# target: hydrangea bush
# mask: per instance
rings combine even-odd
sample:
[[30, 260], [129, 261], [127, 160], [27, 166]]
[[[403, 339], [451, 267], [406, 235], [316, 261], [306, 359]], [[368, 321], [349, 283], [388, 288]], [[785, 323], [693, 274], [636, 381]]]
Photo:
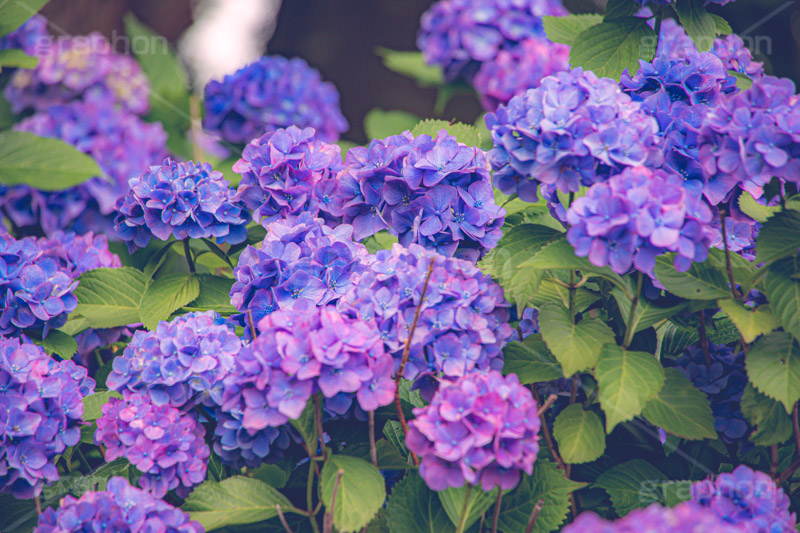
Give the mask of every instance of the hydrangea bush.
[[[50, 531], [380, 533], [711, 532], [794, 532], [800, 500], [800, 193], [800, 98], [792, 81], [772, 76], [774, 65], [751, 53], [724, 21], [726, 0], [611, 0], [603, 14], [571, 15], [560, 2], [548, 0], [439, 0], [421, 16], [417, 52], [379, 50], [386, 66], [440, 93], [430, 114], [449, 118], [448, 97], [475, 98], [451, 120], [418, 120], [400, 109], [369, 112], [366, 140], [347, 130], [337, 89], [303, 60], [268, 55], [202, 88], [172, 51], [119, 53], [101, 36], [50, 37], [45, 18], [23, 19], [20, 2], [0, 2], [0, 83], [7, 110], [0, 122], [0, 532]], [[129, 14], [124, 23], [129, 38], [161, 39]]]

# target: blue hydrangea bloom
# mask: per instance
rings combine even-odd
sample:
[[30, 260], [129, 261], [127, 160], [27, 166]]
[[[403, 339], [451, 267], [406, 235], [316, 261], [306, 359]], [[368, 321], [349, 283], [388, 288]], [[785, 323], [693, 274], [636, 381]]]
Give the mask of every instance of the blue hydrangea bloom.
[[511, 49], [527, 38], [534, 36], [544, 36], [541, 16], [563, 16], [569, 14], [559, 0], [441, 0], [432, 5], [422, 16], [420, 29], [417, 39], [417, 46], [422, 52], [427, 63], [441, 66], [448, 82], [460, 78], [470, 80], [482, 63], [495, 59], [499, 51]]
[[108, 480], [106, 491], [87, 491], [78, 499], [68, 495], [62, 499], [58, 508], [48, 508], [40, 515], [38, 526], [33, 529], [34, 533], [60, 533], [64, 531], [114, 531], [136, 533], [144, 533], [157, 531], [167, 533], [204, 533], [205, 529], [200, 523], [191, 520], [189, 513], [182, 511], [142, 490], [131, 486], [125, 478], [115, 477]]
[[335, 189], [335, 176], [343, 167], [340, 147], [317, 139], [313, 128], [301, 129], [295, 126], [267, 133], [251, 142], [244, 148], [242, 157], [233, 167], [234, 171], [242, 175], [237, 191], [237, 198], [253, 211], [255, 219], [263, 224], [303, 212], [318, 216], [321, 203], [330, 203]]
[[29, 55], [35, 55], [38, 47], [50, 43], [50, 37], [47, 31], [47, 20], [43, 17], [39, 15], [34, 15], [33, 17], [11, 33], [0, 38], [0, 50], [13, 49], [20, 49]]
[[148, 395], [156, 406], [167, 405], [188, 410], [198, 403], [213, 405], [221, 401], [221, 382], [232, 367], [235, 359], [242, 348], [242, 342], [215, 311], [186, 313], [168, 322], [162, 320], [154, 331], [137, 330], [121, 355], [114, 359], [112, 370], [107, 379], [109, 389], [123, 392], [127, 391]]
[[226, 141], [238, 144], [244, 144], [268, 132], [294, 125], [301, 128], [312, 127], [316, 130], [318, 138], [325, 142], [336, 142], [340, 134], [347, 130], [348, 125], [339, 108], [339, 95], [333, 84], [323, 81], [319, 72], [300, 58], [289, 59], [279, 56], [268, 56], [248, 65], [219, 81], [211, 81], [205, 88], [205, 106], [204, 127], [211, 132], [217, 133]]
[[655, 533], [745, 533], [752, 531], [727, 523], [714, 513], [691, 503], [685, 502], [671, 508], [655, 503], [643, 509], [635, 509], [623, 517], [614, 521], [605, 519], [590, 511], [583, 512], [572, 522], [563, 529], [563, 533], [640, 533], [644, 531]]
[[116, 201], [118, 214], [115, 220], [115, 228], [119, 237], [127, 243], [130, 250], [146, 246], [153, 236], [164, 241], [173, 236], [177, 239], [216, 238], [218, 242], [241, 243], [246, 239], [246, 226], [252, 216], [243, 204], [235, 199], [235, 192], [221, 172], [214, 171], [209, 163], [179, 162], [167, 157], [161, 165], [151, 166], [142, 176], [129, 179], [130, 190]]
[[30, 498], [40, 495], [44, 484], [60, 479], [54, 459], [69, 446], [79, 443], [83, 412], [83, 398], [94, 393], [95, 381], [87, 377], [87, 370], [71, 361], [57, 362], [37, 346], [24, 339], [0, 337], [0, 493], [10, 493], [17, 498]]
[[511, 340], [522, 341], [530, 335], [539, 332], [538, 321], [538, 309], [532, 307], [524, 309], [521, 319], [519, 320], [517, 329], [513, 331]]

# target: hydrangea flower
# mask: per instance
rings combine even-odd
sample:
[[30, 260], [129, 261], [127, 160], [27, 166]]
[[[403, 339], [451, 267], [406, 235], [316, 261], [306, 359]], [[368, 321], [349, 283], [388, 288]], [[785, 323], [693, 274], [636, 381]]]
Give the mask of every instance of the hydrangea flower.
[[138, 117], [121, 109], [115, 109], [103, 101], [87, 101], [52, 107], [37, 113], [16, 125], [15, 129], [45, 137], [61, 139], [94, 158], [104, 173], [111, 178], [95, 177], [77, 186], [61, 191], [39, 191], [28, 186], [0, 187], [0, 200], [9, 218], [19, 227], [39, 226], [46, 236], [60, 230], [72, 230], [79, 234], [89, 231], [113, 235], [113, 216], [116, 200], [128, 190], [128, 178], [140, 173], [150, 164], [160, 161], [166, 154], [166, 134], [159, 123], [145, 123]]
[[539, 86], [542, 79], [555, 73], [569, 69], [569, 46], [550, 42], [546, 37], [537, 35], [529, 37], [510, 50], [501, 50], [494, 59], [483, 62], [473, 81], [473, 86], [479, 95], [483, 108], [489, 111], [495, 111], [499, 105], [504, 105], [515, 95]]
[[211, 81], [205, 88], [205, 107], [204, 126], [207, 130], [217, 133], [226, 141], [237, 144], [244, 144], [268, 132], [294, 125], [301, 128], [314, 127], [318, 138], [325, 142], [336, 142], [340, 134], [348, 129], [348, 125], [339, 108], [339, 95], [334, 85], [324, 81], [318, 71], [299, 58], [288, 59], [280, 56], [268, 56], [248, 65], [219, 81]]
[[699, 507], [708, 508], [727, 523], [741, 525], [748, 531], [767, 531], [776, 533], [795, 532], [796, 516], [789, 509], [790, 502], [788, 497], [765, 472], [754, 471], [745, 465], [736, 466], [732, 473], [721, 473], [713, 481], [709, 479], [694, 483], [691, 488], [692, 502]]
[[354, 227], [354, 240], [359, 241], [384, 229], [397, 236], [400, 243], [405, 246], [416, 243], [449, 256], [455, 255], [475, 261], [499, 241], [506, 211], [495, 204], [488, 163], [482, 150], [460, 143], [444, 129], [434, 138], [427, 135], [413, 136], [408, 132], [381, 140], [373, 140], [368, 147], [358, 147], [348, 150], [344, 169], [337, 178], [337, 187], [333, 201], [319, 207]]
[[0, 38], [0, 50], [13, 49], [20, 49], [29, 55], [35, 55], [37, 48], [51, 39], [47, 31], [47, 22], [45, 18], [39, 15], [35, 15], [14, 31]]
[[245, 148], [241, 159], [233, 165], [233, 170], [242, 175], [236, 197], [254, 212], [254, 218], [263, 224], [303, 212], [308, 212], [315, 216], [320, 212], [320, 203], [330, 203], [335, 186], [335, 177], [343, 165], [339, 146], [316, 139], [314, 129], [290, 127], [265, 134], [250, 142]]
[[62, 498], [58, 509], [48, 508], [40, 515], [38, 526], [33, 529], [34, 533], [61, 533], [65, 531], [116, 531], [134, 533], [142, 533], [156, 531], [167, 533], [201, 533], [205, 531], [202, 525], [195, 521], [191, 521], [189, 513], [182, 511], [142, 490], [129, 485], [128, 481], [121, 477], [114, 477], [109, 480], [105, 491], [87, 491], [78, 499], [68, 495]]
[[[649, 3], [665, 6], [670, 4], [672, 0], [635, 0], [645, 7]], [[705, 5], [713, 4], [722, 5], [735, 1], [736, 0], [705, 0]]]
[[367, 321], [375, 321], [387, 350], [399, 362], [418, 306], [430, 264], [434, 264], [412, 342], [408, 361], [403, 377], [413, 380], [422, 374], [432, 374], [458, 378], [474, 371], [502, 368], [502, 348], [511, 336], [509, 304], [504, 297], [502, 288], [468, 261], [445, 257], [413, 244], [407, 249], [395, 243], [391, 250], [381, 250], [371, 257], [364, 271], [354, 277], [351, 287], [338, 303], [339, 309]]
[[205, 480], [210, 449], [205, 442], [205, 428], [197, 422], [193, 414], [185, 413], [169, 405], [155, 405], [149, 396], [126, 392], [123, 399], [112, 397], [102, 407], [102, 415], [97, 421], [97, 428], [94, 434], [94, 443], [105, 447], [104, 455], [107, 462], [123, 457], [127, 459], [143, 474], [138, 482], [141, 487], [158, 498], [164, 497], [168, 490], [175, 489], [179, 496], [186, 497], [192, 488]]
[[641, 109], [641, 105], [622, 92], [614, 80], [596, 77], [592, 72], [577, 68], [545, 78], [539, 87], [513, 97], [506, 106], [500, 106], [497, 111], [486, 116], [486, 123], [491, 132], [494, 147], [487, 155], [494, 171], [494, 184], [506, 195], [517, 193], [523, 201], [536, 202], [540, 183], [553, 191], [577, 192], [581, 185], [588, 186], [607, 179], [625, 168], [640, 165], [659, 166], [662, 151], [657, 144], [658, 123]]
[[652, 274], [657, 256], [670, 251], [677, 252], [674, 261], [675, 267], [681, 271], [688, 270], [693, 261], [702, 262], [707, 258], [710, 241], [707, 229], [712, 217], [711, 210], [700, 196], [683, 187], [680, 177], [642, 167], [635, 167], [624, 171], [603, 183], [597, 183], [589, 188], [586, 195], [575, 200], [570, 207], [566, 217], [570, 226], [566, 237], [573, 246], [577, 256], [586, 257], [596, 266], [610, 266], [616, 273], [626, 273], [632, 266], [645, 273]]
[[44, 42], [42, 38], [33, 51], [39, 60], [38, 65], [33, 69], [17, 69], [4, 91], [5, 96], [16, 114], [26, 109], [46, 110], [53, 105], [66, 103], [83, 98], [106, 100], [136, 114], [145, 114], [149, 107], [150, 84], [136, 60], [129, 56], [116, 53], [110, 43], [99, 33], [93, 33], [87, 36], [62, 37]]
[[78, 301], [72, 292], [77, 285], [72, 276], [72, 269], [64, 267], [57, 261], [43, 253], [35, 239], [29, 237], [18, 240], [6, 234], [0, 234], [0, 255], [2, 266], [0, 270], [0, 335], [15, 336], [27, 329], [41, 330], [44, 336], [52, 328], [59, 328], [66, 322], [67, 314], [75, 310]]
[[530, 391], [519, 383], [517, 376], [513, 374], [504, 377], [497, 370], [486, 373], [471, 373], [452, 382], [444, 379], [429, 406], [414, 409], [415, 420], [410, 421], [406, 442], [407, 448], [421, 458], [419, 473], [430, 488], [437, 491], [452, 487], [460, 487], [467, 483], [481, 486], [485, 492], [500, 486], [501, 490], [511, 490], [519, 483], [521, 472], [531, 475], [538, 450], [538, 433], [541, 425], [536, 404]]
[[219, 438], [214, 447], [225, 461], [236, 463], [240, 459], [250, 466], [257, 466], [270, 452], [272, 444], [279, 436], [276, 428], [300, 417], [311, 395], [318, 391], [326, 398], [326, 410], [344, 415], [355, 401], [366, 412], [393, 403], [395, 391], [393, 359], [385, 352], [376, 324], [340, 314], [333, 306], [318, 307], [308, 300], [302, 300], [286, 311], [277, 311], [263, 318], [257, 327], [263, 332], [240, 352], [231, 371], [224, 381], [223, 395], [216, 433]]
[[672, 508], [664, 507], [659, 504], [655, 503], [643, 509], [635, 509], [620, 519], [613, 521], [605, 519], [592, 512], [587, 511], [582, 513], [572, 522], [563, 529], [563, 533], [581, 533], [585, 532], [600, 533], [640, 533], [644, 531], [651, 533], [743, 533], [750, 531], [742, 527], [729, 524], [713, 513], [690, 503], [684, 502]]
[[511, 340], [522, 341], [530, 335], [539, 332], [538, 321], [538, 310], [535, 308], [525, 308], [519, 321], [517, 329], [513, 332]]
[[212, 405], [220, 403], [222, 381], [232, 367], [242, 347], [242, 342], [215, 311], [186, 313], [168, 322], [162, 320], [154, 331], [137, 330], [121, 355], [114, 359], [112, 370], [106, 379], [109, 389], [124, 392], [140, 393], [150, 397], [156, 406], [167, 405], [188, 410], [198, 403]]
[[352, 227], [342, 224], [333, 229], [325, 225], [322, 219], [314, 218], [307, 212], [298, 217], [287, 220], [280, 220], [267, 225], [267, 234], [260, 248], [249, 246], [242, 252], [234, 272], [235, 281], [231, 290], [231, 304], [243, 313], [233, 317], [241, 325], [248, 326], [247, 312], [251, 312], [254, 323], [258, 323], [263, 317], [278, 309], [292, 309], [298, 302], [307, 300], [317, 305], [333, 304], [350, 286], [352, 277], [363, 268], [361, 262], [367, 255], [366, 247], [352, 241]]
[[440, 0], [432, 5], [422, 16], [420, 29], [417, 39], [417, 46], [423, 53], [426, 63], [442, 66], [447, 82], [462, 78], [470, 80], [482, 62], [493, 60], [501, 50], [513, 49], [522, 41], [533, 36], [544, 36], [541, 16], [563, 16], [569, 14], [559, 0]]
[[146, 246], [152, 237], [166, 241], [172, 236], [179, 240], [217, 237], [217, 242], [242, 243], [246, 237], [246, 226], [250, 219], [250, 214], [243, 204], [234, 198], [235, 192], [221, 172], [214, 171], [209, 163], [179, 162], [167, 157], [162, 164], [151, 166], [142, 176], [129, 179], [130, 188], [125, 196], [119, 198], [116, 205], [118, 214], [115, 220], [115, 229], [119, 237], [127, 243], [130, 250]]
[[0, 337], [0, 493], [11, 493], [14, 497], [27, 499], [40, 495], [44, 484], [58, 480], [59, 476], [54, 459], [69, 446], [79, 443], [83, 411], [83, 398], [94, 393], [95, 381], [87, 377], [87, 370], [71, 361], [58, 362], [26, 339]]

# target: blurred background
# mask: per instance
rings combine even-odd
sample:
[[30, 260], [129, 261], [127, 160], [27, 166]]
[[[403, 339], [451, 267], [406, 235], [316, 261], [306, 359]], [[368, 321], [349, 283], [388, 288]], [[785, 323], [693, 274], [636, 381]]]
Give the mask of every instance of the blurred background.
[[[357, 142], [365, 142], [362, 124], [363, 116], [372, 108], [401, 109], [426, 117], [434, 117], [435, 90], [420, 88], [411, 80], [384, 68], [375, 50], [378, 46], [398, 50], [414, 50], [420, 15], [430, 6], [431, 0], [57, 0], [51, 0], [42, 12], [50, 21], [50, 33], [76, 35], [99, 31], [119, 47], [124, 34], [122, 18], [129, 10], [175, 45], [192, 73], [196, 91], [201, 92], [208, 79], [217, 79], [266, 54], [300, 56], [322, 72], [323, 78], [333, 82], [340, 92], [342, 109], [351, 127], [345, 138]], [[800, 0], [739, 0], [721, 9], [714, 5], [710, 10], [724, 16], [750, 49], [756, 60], [765, 62], [767, 73], [800, 80]], [[469, 94], [459, 94], [448, 103], [441, 117], [472, 123], [481, 112], [477, 100]], [[565, 0], [564, 4], [574, 13], [602, 12], [605, 0]]]

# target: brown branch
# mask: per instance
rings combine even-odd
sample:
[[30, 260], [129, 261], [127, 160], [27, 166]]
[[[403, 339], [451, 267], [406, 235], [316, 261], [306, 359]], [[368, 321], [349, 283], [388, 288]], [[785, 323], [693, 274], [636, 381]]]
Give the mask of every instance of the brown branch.
[[497, 499], [496, 499], [492, 522], [492, 528], [491, 533], [497, 533], [498, 527], [500, 510], [503, 494], [503, 490], [499, 488]]
[[278, 515], [280, 521], [284, 528], [286, 532], [287, 533], [294, 533], [290, 526], [289, 525], [281, 509], [281, 508], [280, 504], [276, 504], [276, 511]]
[[314, 395], [315, 411], [315, 416], [316, 430], [318, 434], [322, 456], [327, 461], [327, 452], [325, 443], [324, 438], [324, 434], [322, 420], [322, 413], [320, 397], [319, 395]]
[[424, 284], [422, 290], [419, 303], [417, 306], [407, 340], [403, 349], [401, 361], [395, 380], [397, 387], [396, 395], [399, 395], [399, 385], [404, 373], [405, 368], [410, 354], [411, 345], [421, 312], [430, 278], [434, 267], [435, 258], [432, 258], [430, 262]]
[[375, 422], [374, 411], [368, 411], [369, 431], [370, 455], [373, 466], [376, 468], [378, 467], [377, 457], [377, 453], [375, 435]]
[[800, 456], [800, 425], [798, 409], [798, 403], [795, 403], [792, 414], [793, 430], [795, 444], [798, 455]]
[[[541, 430], [543, 437], [544, 435], [545, 442], [551, 455], [554, 459], [561, 470], [566, 472], [566, 467], [563, 461], [557, 452], [544, 416], [544, 412], [539, 414], [541, 425]], [[530, 386], [535, 400], [540, 404], [539, 396], [533, 385]]]
[[797, 470], [800, 466], [800, 458], [796, 458], [790, 465], [778, 478], [776, 481], [777, 486], [780, 487], [787, 481], [788, 481]]
[[777, 476], [779, 465], [779, 452], [777, 444], [773, 444], [770, 448], [771, 461], [770, 468], [770, 476], [775, 480], [777, 480]]
[[333, 514], [335, 507], [336, 494], [344, 471], [343, 469], [338, 469], [337, 476], [333, 488], [330, 507], [329, 508], [324, 515], [323, 520], [323, 533], [332, 533], [333, 527]]
[[535, 524], [539, 514], [543, 506], [545, 501], [544, 499], [540, 499], [534, 506], [528, 521], [525, 529], [525, 533], [531, 533]]
[[545, 402], [539, 409], [537, 413], [540, 418], [552, 405], [557, 399], [557, 394], [550, 394]]
[[705, 358], [706, 365], [709, 370], [712, 364], [709, 345], [705, 324], [705, 316], [702, 310], [698, 312], [699, 316], [699, 321], [698, 332], [700, 339], [702, 348]]

